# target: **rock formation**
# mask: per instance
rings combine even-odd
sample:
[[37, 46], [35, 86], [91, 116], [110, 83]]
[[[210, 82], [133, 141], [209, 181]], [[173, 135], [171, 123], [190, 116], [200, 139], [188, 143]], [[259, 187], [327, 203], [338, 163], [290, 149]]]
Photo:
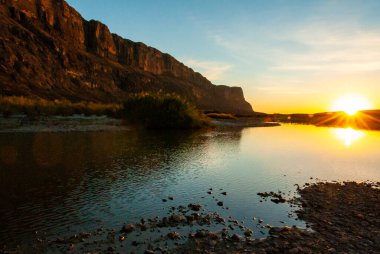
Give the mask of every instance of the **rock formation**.
[[201, 109], [247, 114], [252, 112], [252, 107], [244, 98], [242, 89], [238, 87], [218, 86], [214, 85], [204, 77], [170, 56], [144, 44], [134, 42], [111, 33], [106, 25], [94, 20], [88, 21], [84, 20], [79, 13], [62, 0], [0, 0], [0, 89], [2, 95], [19, 95], [52, 99], [65, 98], [73, 101], [84, 100], [107, 102], [120, 101], [130, 93], [139, 92], [152, 92], [163, 91], [176, 93], [194, 103]]

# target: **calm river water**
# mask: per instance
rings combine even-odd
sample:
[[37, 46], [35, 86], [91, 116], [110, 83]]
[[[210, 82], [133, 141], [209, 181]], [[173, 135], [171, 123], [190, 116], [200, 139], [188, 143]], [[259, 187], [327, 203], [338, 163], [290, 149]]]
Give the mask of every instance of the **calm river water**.
[[[286, 204], [275, 204], [271, 202], [261, 202], [257, 192], [282, 190], [287, 193], [296, 191], [295, 185], [320, 180], [380, 181], [380, 132], [293, 125], [286, 125], [281, 127], [261, 128], [230, 129], [202, 132], [139, 132], [130, 130], [94, 132], [36, 132], [0, 133], [0, 245], [28, 244], [34, 238], [37, 231], [52, 239], [100, 228], [114, 228], [118, 231], [124, 223], [139, 221], [141, 217], [149, 218], [165, 215], [171, 206], [186, 205], [191, 202], [200, 203], [209, 210], [244, 221], [245, 225], [255, 229], [254, 217], [263, 219], [265, 224], [305, 226], [302, 221], [295, 220], [294, 216], [288, 217], [293, 208]], [[267, 233], [264, 229], [255, 230], [255, 237], [261, 237]], [[217, 206], [215, 199], [223, 200], [227, 210]], [[216, 190], [213, 198], [206, 193], [210, 188]], [[161, 202], [169, 196], [174, 196], [174, 201]], [[218, 195], [221, 190], [228, 192], [227, 196]]]

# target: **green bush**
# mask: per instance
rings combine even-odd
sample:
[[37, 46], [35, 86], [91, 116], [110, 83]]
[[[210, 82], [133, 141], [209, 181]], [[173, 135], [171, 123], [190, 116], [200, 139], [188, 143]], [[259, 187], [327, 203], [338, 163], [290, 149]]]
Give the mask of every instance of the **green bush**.
[[123, 104], [123, 115], [129, 123], [153, 129], [176, 129], [199, 128], [208, 125], [206, 118], [193, 106], [183, 99], [176, 95], [172, 94], [165, 94], [161, 93], [155, 94], [149, 94], [143, 93], [141, 94], [135, 94], [128, 97]]

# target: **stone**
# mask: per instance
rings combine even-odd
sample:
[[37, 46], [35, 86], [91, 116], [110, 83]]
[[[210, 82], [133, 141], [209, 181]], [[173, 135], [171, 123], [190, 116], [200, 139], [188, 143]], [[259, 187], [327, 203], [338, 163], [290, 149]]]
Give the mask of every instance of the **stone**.
[[240, 242], [241, 240], [240, 236], [236, 234], [234, 234], [231, 236], [231, 240], [235, 242]]
[[203, 238], [207, 236], [207, 234], [204, 230], [200, 230], [196, 232], [194, 236], [197, 238]]
[[253, 233], [252, 230], [248, 229], [244, 232], [244, 234], [246, 237], [250, 237], [252, 234]]
[[181, 238], [181, 235], [179, 233], [175, 232], [171, 232], [167, 234], [167, 237], [172, 240], [177, 240]]
[[189, 208], [193, 211], [199, 211], [201, 209], [201, 205], [197, 204], [189, 204], [188, 207]]
[[121, 231], [126, 233], [130, 233], [134, 231], [135, 227], [133, 224], [126, 224], [128, 225], [124, 225]]

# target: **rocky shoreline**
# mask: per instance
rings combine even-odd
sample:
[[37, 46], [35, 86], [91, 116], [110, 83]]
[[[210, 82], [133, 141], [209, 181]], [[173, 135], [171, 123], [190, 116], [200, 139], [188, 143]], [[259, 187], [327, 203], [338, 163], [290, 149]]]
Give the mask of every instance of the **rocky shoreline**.
[[[295, 253], [380, 253], [380, 183], [364, 183], [346, 182], [344, 183], [326, 183], [306, 184], [306, 187], [298, 190], [300, 197], [286, 201], [299, 205], [300, 209], [296, 212], [299, 218], [310, 224], [312, 231], [291, 227], [272, 227], [269, 231], [270, 237], [264, 239], [238, 238], [232, 236], [226, 237], [222, 236], [216, 245], [209, 239], [204, 240], [200, 239], [191, 240], [186, 244], [177, 248], [175, 253]], [[271, 201], [277, 203], [277, 199], [282, 199], [279, 193], [258, 193], [262, 198], [275, 197]]]
[[[298, 188], [298, 196], [289, 199], [280, 192], [261, 192], [257, 194], [266, 202], [282, 203], [287, 202], [300, 208], [296, 212], [298, 218], [306, 222], [308, 228], [302, 229], [295, 227], [274, 227], [270, 225], [264, 225], [262, 220], [258, 219], [257, 224], [269, 229], [269, 237], [260, 239], [252, 237], [253, 230], [231, 217], [225, 218], [216, 212], [208, 211], [200, 204], [192, 203], [185, 206], [172, 207], [165, 218], [143, 218], [138, 222], [121, 226], [119, 230], [111, 230], [99, 229], [93, 232], [83, 232], [65, 239], [59, 238], [52, 240], [37, 237], [37, 242], [33, 247], [33, 251], [46, 253], [55, 252], [76, 253], [80, 252], [103, 253], [250, 253], [380, 253], [380, 183], [357, 183], [353, 182], [335, 183], [320, 182], [312, 184], [305, 184], [303, 188]], [[3, 249], [0, 253], [25, 253], [31, 250], [16, 249], [11, 251]], [[174, 197], [168, 197], [162, 202], [169, 202]], [[218, 190], [221, 196], [228, 194], [222, 190]], [[218, 205], [223, 207], [223, 202], [219, 200]]]

